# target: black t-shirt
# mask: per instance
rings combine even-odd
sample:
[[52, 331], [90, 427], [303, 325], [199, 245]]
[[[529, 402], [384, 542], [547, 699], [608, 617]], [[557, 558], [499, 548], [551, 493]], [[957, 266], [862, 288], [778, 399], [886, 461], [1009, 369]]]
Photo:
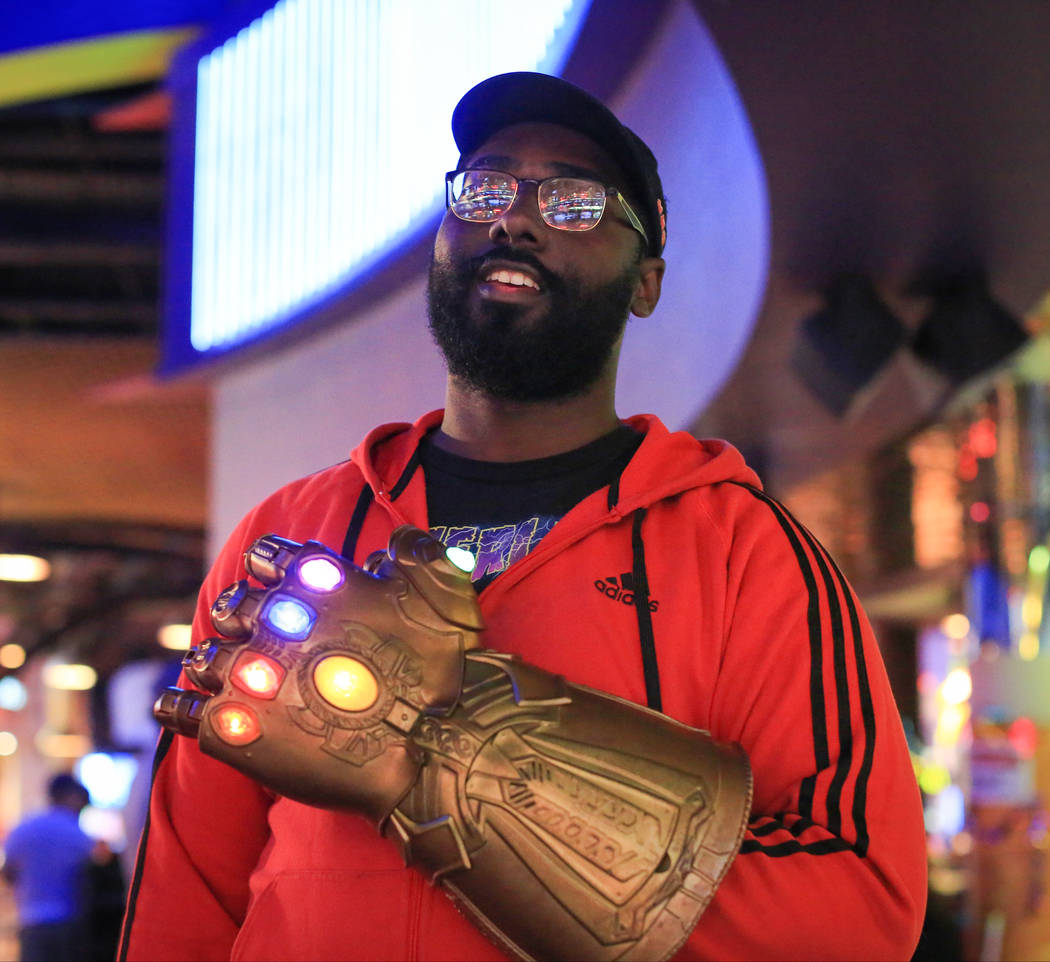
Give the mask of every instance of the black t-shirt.
[[421, 444], [420, 457], [427, 485], [427, 505], [431, 533], [449, 547], [460, 547], [469, 550], [477, 559], [472, 577], [477, 591], [488, 585], [497, 575], [534, 548], [564, 514], [591, 493], [615, 481], [642, 442], [642, 436], [622, 423], [616, 429], [584, 447], [547, 458], [509, 463], [476, 461], [446, 452], [435, 446], [430, 435]]

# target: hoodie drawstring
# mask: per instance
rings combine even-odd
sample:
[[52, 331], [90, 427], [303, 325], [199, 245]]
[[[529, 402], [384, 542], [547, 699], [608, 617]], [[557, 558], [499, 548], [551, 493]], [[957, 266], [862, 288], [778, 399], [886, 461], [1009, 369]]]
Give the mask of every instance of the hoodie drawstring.
[[356, 551], [356, 546], [368, 511], [374, 499], [374, 492], [366, 482], [363, 487], [352, 514], [340, 553], [344, 557], [352, 561]]
[[[366, 515], [374, 500], [376, 494], [366, 480], [350, 520], [341, 551], [342, 556], [353, 560], [357, 544]], [[396, 500], [408, 485], [414, 473], [419, 466], [421, 454], [418, 446], [389, 494], [390, 501]]]
[[637, 618], [645, 684], [647, 705], [651, 710], [662, 712], [662, 702], [654, 633], [651, 615], [642, 525], [646, 512], [646, 508], [640, 508], [633, 514], [632, 531], [632, 567], [634, 595], [633, 600]]

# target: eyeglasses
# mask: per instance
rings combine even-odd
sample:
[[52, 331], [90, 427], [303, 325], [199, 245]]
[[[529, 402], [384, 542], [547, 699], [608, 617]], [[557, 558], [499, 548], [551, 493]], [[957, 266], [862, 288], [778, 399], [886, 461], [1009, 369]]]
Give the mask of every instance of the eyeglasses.
[[468, 169], [446, 173], [446, 205], [459, 219], [472, 223], [492, 223], [504, 215], [514, 203], [520, 184], [536, 184], [539, 212], [543, 221], [552, 228], [569, 231], [590, 231], [598, 225], [605, 211], [607, 198], [614, 197], [618, 199], [631, 226], [641, 234], [648, 249], [648, 238], [641, 221], [620, 192], [597, 181], [578, 177], [556, 176], [541, 180], [519, 179], [506, 172], [486, 169]]

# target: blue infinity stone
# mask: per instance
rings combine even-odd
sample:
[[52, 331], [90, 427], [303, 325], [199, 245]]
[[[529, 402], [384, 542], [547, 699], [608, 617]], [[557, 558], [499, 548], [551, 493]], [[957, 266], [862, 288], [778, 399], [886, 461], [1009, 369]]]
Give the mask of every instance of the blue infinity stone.
[[304, 640], [310, 633], [318, 615], [310, 606], [297, 599], [288, 596], [276, 595], [270, 600], [262, 616], [264, 621], [276, 632], [291, 640]]

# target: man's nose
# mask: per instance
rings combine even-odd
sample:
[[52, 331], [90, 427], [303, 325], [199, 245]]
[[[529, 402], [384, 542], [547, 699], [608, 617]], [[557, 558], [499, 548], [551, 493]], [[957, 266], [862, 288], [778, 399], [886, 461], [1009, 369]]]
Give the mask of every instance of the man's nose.
[[535, 184], [519, 184], [518, 191], [511, 205], [490, 227], [490, 239], [495, 243], [518, 245], [540, 246], [544, 243], [546, 227], [540, 215]]

